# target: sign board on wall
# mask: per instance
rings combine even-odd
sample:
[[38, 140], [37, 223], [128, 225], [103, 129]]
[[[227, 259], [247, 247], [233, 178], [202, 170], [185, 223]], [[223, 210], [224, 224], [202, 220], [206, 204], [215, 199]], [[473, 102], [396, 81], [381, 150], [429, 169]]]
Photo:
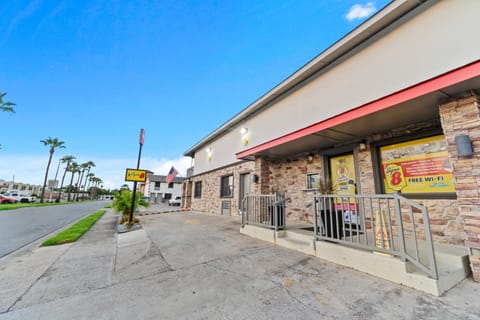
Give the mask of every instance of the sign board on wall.
[[[354, 195], [356, 192], [356, 174], [353, 154], [345, 154], [347, 155], [337, 156], [330, 158], [330, 162], [331, 178], [333, 186], [333, 193], [343, 195]], [[339, 198], [335, 205], [336, 210], [340, 210], [344, 212], [344, 221], [356, 224], [360, 223], [358, 215], [358, 203], [356, 203], [355, 198]], [[348, 202], [345, 200], [348, 199]]]
[[384, 186], [386, 193], [392, 193], [396, 191], [403, 193], [450, 193], [455, 192], [452, 170], [447, 150], [447, 146], [443, 135], [440, 135], [386, 146], [380, 148], [382, 173], [384, 182]]
[[138, 182], [145, 182], [146, 180], [147, 175], [146, 170], [132, 169], [126, 169], [125, 180], [125, 181]]

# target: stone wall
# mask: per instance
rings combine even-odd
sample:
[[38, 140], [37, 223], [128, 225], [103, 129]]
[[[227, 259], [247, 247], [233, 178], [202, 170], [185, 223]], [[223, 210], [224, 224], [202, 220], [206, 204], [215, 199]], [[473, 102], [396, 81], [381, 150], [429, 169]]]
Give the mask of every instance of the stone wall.
[[[230, 201], [231, 205], [231, 215], [238, 215], [239, 203], [239, 176], [243, 173], [249, 173], [253, 174], [255, 169], [255, 162], [250, 161], [237, 164], [204, 174], [192, 177], [192, 181], [191, 188], [194, 188], [195, 182], [202, 181], [202, 193], [200, 198], [195, 198], [191, 190], [191, 209], [214, 214], [222, 214], [221, 206], [223, 201]], [[221, 177], [229, 174], [233, 174], [234, 179], [233, 197], [224, 198], [220, 198], [220, 191]]]
[[[261, 179], [253, 192], [263, 194], [275, 192], [285, 193], [288, 199], [286, 209], [287, 220], [313, 223], [312, 214], [312, 208], [306, 208], [306, 204], [312, 201], [312, 191], [306, 191], [306, 173], [319, 173], [323, 180], [324, 172], [323, 156], [315, 155], [310, 162], [307, 156], [281, 160], [256, 159], [255, 170]], [[465, 237], [463, 223], [456, 199], [415, 199], [414, 201], [428, 208], [433, 238], [435, 242], [455, 244], [463, 244]], [[354, 150], [355, 158], [358, 164], [358, 177], [357, 186], [360, 194], [376, 194], [373, 165], [370, 145], [366, 143], [366, 148], [362, 151], [358, 147]]]
[[[471, 93], [463, 97], [444, 104], [440, 106], [440, 111], [441, 119], [455, 178], [458, 206], [465, 234], [465, 244], [470, 250], [470, 261], [474, 279], [480, 282], [480, 193], [479, 189], [480, 181], [480, 98], [475, 94]], [[454, 137], [459, 135], [468, 135], [472, 142], [474, 154], [472, 158], [459, 158]]]
[[276, 160], [257, 159], [256, 163], [257, 173], [260, 177], [260, 187], [263, 193], [273, 193], [275, 192], [284, 193], [288, 199], [286, 203], [286, 215], [289, 220], [308, 222], [313, 223], [313, 214], [312, 207], [306, 209], [306, 204], [312, 201], [313, 191], [306, 191], [306, 177], [307, 173], [318, 173], [323, 177], [323, 161], [321, 156], [315, 155], [310, 162], [307, 156], [294, 158], [286, 160]]

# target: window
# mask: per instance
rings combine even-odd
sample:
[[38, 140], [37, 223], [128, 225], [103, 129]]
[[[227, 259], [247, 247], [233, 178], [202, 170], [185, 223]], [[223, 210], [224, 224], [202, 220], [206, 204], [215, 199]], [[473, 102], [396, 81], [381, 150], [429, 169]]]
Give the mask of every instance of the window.
[[155, 190], [159, 190], [160, 188], [161, 182], [155, 182]]
[[382, 146], [379, 149], [381, 176], [385, 193], [401, 192], [403, 194], [451, 194], [455, 192], [452, 169], [447, 150], [446, 142], [443, 135], [435, 136]]
[[168, 184], [168, 188], [172, 189], [174, 187], [174, 183], [172, 182]]
[[320, 186], [320, 174], [316, 173], [311, 173], [313, 174], [307, 174], [306, 185], [306, 189], [318, 189]]
[[201, 198], [202, 188], [202, 181], [197, 181], [196, 183], [195, 181], [194, 188], [194, 198]]
[[221, 185], [220, 196], [223, 197], [232, 197], [233, 195], [233, 175], [227, 175], [229, 176], [225, 176], [221, 177]]

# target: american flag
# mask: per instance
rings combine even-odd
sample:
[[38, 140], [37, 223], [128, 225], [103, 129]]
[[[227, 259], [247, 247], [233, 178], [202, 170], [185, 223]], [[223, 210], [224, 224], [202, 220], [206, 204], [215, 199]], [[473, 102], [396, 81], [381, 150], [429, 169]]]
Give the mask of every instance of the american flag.
[[178, 174], [179, 172], [172, 166], [168, 174], [165, 179], [166, 183], [171, 183], [175, 178]]

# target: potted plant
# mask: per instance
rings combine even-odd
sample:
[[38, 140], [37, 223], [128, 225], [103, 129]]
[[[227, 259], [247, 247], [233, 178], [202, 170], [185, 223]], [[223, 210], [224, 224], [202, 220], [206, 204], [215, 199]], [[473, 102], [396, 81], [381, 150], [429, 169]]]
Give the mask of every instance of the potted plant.
[[[336, 199], [337, 198], [330, 196], [323, 197], [320, 197], [319, 203], [320, 201], [319, 207], [320, 215], [325, 233], [326, 236], [330, 238], [341, 239], [343, 232], [343, 214], [342, 210], [337, 208]], [[329, 178], [319, 181], [318, 188], [318, 192], [322, 195], [333, 195], [336, 191], [336, 186]]]
[[285, 195], [284, 193], [282, 194], [277, 187], [272, 187], [271, 190], [271, 194], [275, 195], [275, 201], [272, 206], [271, 204], [268, 208], [269, 215], [270, 219], [271, 226], [275, 226], [275, 211], [277, 215], [276, 218], [276, 226], [280, 229], [284, 229], [285, 225]]

